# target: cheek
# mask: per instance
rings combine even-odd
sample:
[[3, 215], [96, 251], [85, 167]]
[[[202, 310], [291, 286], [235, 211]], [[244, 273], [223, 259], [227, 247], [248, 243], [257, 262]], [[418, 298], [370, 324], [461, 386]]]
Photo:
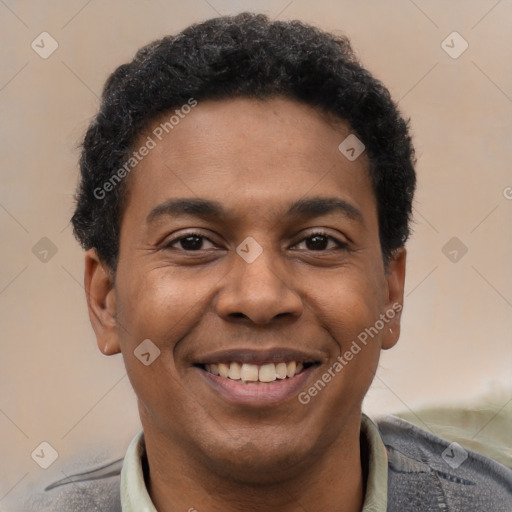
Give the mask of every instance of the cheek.
[[205, 302], [209, 287], [207, 281], [198, 286], [182, 274], [177, 273], [168, 268], [155, 268], [130, 277], [119, 291], [118, 311], [120, 319], [126, 323], [128, 333], [127, 337], [131, 343], [148, 338], [152, 340], [158, 345], [171, 345], [185, 334], [191, 323], [195, 321], [199, 310]]
[[316, 280], [316, 285], [308, 294], [308, 299], [314, 315], [322, 326], [327, 329], [339, 346], [340, 351], [347, 350], [353, 340], [357, 340], [359, 335], [378, 320], [384, 306], [383, 279], [380, 279], [371, 272], [363, 272], [356, 268], [348, 269], [341, 269], [335, 273]]
[[[312, 311], [321, 327], [328, 332], [333, 346], [333, 358], [325, 371], [331, 370], [334, 377], [325, 398], [334, 407], [339, 406], [341, 400], [346, 406], [350, 402], [355, 406], [362, 400], [374, 377], [380, 355], [382, 330], [378, 321], [385, 305], [383, 287], [384, 277], [380, 278], [378, 272], [364, 271], [355, 267], [342, 269], [336, 275], [317, 281], [316, 293], [309, 296]], [[324, 377], [330, 379], [329, 374]]]
[[[151, 416], [152, 421], [168, 429], [170, 424], [178, 424], [175, 418], [171, 421], [169, 416], [172, 412], [181, 408], [186, 401], [186, 391], [183, 387], [175, 359], [175, 348], [180, 341], [194, 326], [201, 315], [199, 310], [204, 303], [205, 287], [191, 286], [191, 280], [178, 276], [168, 268], [151, 269], [137, 274], [118, 268], [118, 318], [122, 326], [119, 330], [122, 354], [130, 381], [139, 401], [143, 416]], [[130, 268], [137, 268], [135, 264]]]
[[[341, 408], [347, 411], [357, 411], [373, 380], [377, 369], [381, 347], [381, 331], [376, 332], [371, 329], [379, 319], [381, 302], [379, 297], [374, 294], [370, 286], [365, 287], [362, 281], [343, 280], [342, 288], [329, 297], [328, 303], [319, 301], [317, 305], [322, 311], [321, 326], [328, 331], [333, 347], [333, 355], [319, 379], [329, 381], [322, 393], [322, 397], [318, 404], [327, 415], [331, 415], [333, 410]], [[339, 422], [346, 416], [340, 415]], [[317, 388], [324, 389], [321, 383]]]

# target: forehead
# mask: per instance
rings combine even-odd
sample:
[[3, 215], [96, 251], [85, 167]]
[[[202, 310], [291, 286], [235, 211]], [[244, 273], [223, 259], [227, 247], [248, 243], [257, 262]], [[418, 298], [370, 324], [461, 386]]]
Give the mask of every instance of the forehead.
[[346, 201], [358, 203], [359, 208], [375, 209], [374, 199], [368, 172], [368, 161], [364, 153], [354, 161], [347, 159], [337, 147], [352, 132], [348, 124], [305, 104], [282, 98], [264, 100], [238, 99], [198, 102], [197, 106], [178, 116], [169, 112], [153, 122], [148, 132], [141, 135], [134, 145], [135, 149], [152, 139], [152, 148], [130, 174], [128, 212], [130, 205], [147, 214], [159, 203], [173, 197], [199, 197], [223, 203], [229, 208], [258, 212], [263, 207], [266, 212], [307, 196], [337, 196]]

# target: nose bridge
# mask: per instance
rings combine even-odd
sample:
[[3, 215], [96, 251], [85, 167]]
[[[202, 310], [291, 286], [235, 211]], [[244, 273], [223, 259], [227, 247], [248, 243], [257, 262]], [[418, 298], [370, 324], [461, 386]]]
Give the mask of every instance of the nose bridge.
[[[289, 314], [293, 316], [299, 316], [302, 311], [302, 302], [300, 296], [291, 286], [290, 280], [286, 274], [286, 265], [281, 264], [278, 254], [270, 249], [260, 249], [255, 253], [256, 247], [251, 247], [252, 242], [248, 241], [247, 246], [243, 243], [238, 247], [233, 266], [227, 276], [217, 304], [219, 313], [223, 316], [240, 316], [240, 314], [251, 319], [254, 323], [266, 323], [278, 315]], [[246, 257], [252, 252], [251, 258]]]
[[235, 265], [236, 269], [234, 269], [235, 274], [234, 278], [237, 282], [239, 286], [248, 287], [252, 287], [252, 289], [259, 289], [264, 292], [278, 292], [285, 284], [286, 277], [283, 273], [283, 266], [279, 264], [279, 256], [275, 254], [272, 250], [266, 249], [259, 254], [253, 261], [246, 261], [241, 256]]

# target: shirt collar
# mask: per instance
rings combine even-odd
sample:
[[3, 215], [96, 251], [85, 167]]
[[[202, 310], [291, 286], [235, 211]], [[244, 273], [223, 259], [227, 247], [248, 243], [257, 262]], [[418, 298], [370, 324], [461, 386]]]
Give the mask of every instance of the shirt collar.
[[368, 416], [362, 414], [361, 431], [367, 442], [369, 456], [368, 473], [366, 488], [366, 493], [362, 512], [386, 512], [387, 508], [388, 474], [388, 462], [387, 451], [377, 427]]
[[[385, 512], [387, 507], [387, 479], [388, 467], [387, 452], [376, 426], [367, 416], [362, 414], [361, 431], [366, 440], [369, 455], [368, 474], [365, 497], [362, 512]], [[140, 431], [130, 443], [125, 457], [121, 474], [121, 496], [122, 512], [158, 512], [151, 500], [145, 484], [142, 466], [142, 459], [145, 455], [145, 447], [143, 431]]]
[[158, 512], [152, 502], [146, 487], [144, 478], [142, 462], [142, 457], [145, 457], [145, 444], [142, 430], [132, 440], [127, 450], [124, 461], [121, 473], [121, 498], [122, 512]]

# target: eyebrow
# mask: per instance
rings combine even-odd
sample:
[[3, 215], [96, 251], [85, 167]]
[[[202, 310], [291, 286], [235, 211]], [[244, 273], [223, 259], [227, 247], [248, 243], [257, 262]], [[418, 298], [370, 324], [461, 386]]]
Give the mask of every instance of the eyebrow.
[[363, 216], [360, 210], [348, 202], [336, 197], [312, 197], [314, 198], [303, 199], [299, 200], [292, 204], [286, 216], [316, 217], [336, 212], [340, 213], [351, 220], [354, 220], [363, 223]]
[[[220, 202], [210, 200], [195, 198], [181, 198], [177, 199], [169, 199], [158, 205], [150, 212], [146, 219], [146, 223], [150, 223], [160, 216], [172, 216], [189, 215], [201, 217], [206, 219], [228, 217], [228, 212]], [[363, 223], [363, 216], [360, 210], [345, 200], [335, 197], [312, 197], [314, 198], [301, 199], [291, 204], [288, 210], [285, 214], [286, 217], [302, 217], [311, 218], [336, 212], [340, 213], [351, 220], [353, 220]]]
[[178, 199], [169, 199], [158, 205], [150, 212], [146, 219], [146, 223], [150, 223], [160, 216], [170, 216], [191, 215], [208, 218], [225, 216], [226, 214], [225, 210], [221, 203], [215, 201], [191, 198], [182, 198]]

